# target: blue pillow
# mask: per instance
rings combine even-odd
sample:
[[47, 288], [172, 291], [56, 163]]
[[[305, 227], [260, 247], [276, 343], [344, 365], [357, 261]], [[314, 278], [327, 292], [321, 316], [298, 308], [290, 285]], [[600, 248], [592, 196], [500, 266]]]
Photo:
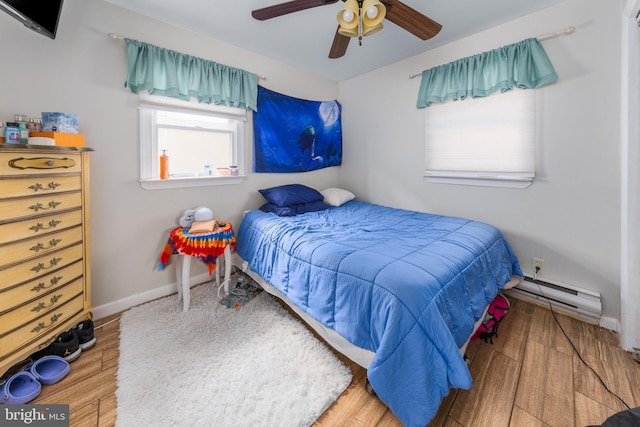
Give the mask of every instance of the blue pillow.
[[317, 201], [322, 201], [324, 197], [321, 193], [314, 189], [300, 184], [290, 184], [264, 189], [258, 190], [269, 202], [279, 206], [289, 206]]
[[313, 212], [323, 210], [331, 207], [322, 201], [313, 201], [311, 202], [288, 206], [279, 206], [273, 203], [267, 203], [260, 207], [260, 210], [273, 213], [279, 216], [294, 216], [298, 214], [302, 214], [308, 212]]
[[314, 201], [305, 203], [296, 205], [296, 214], [302, 214], [308, 212], [314, 212], [323, 210], [329, 208], [330, 206], [322, 201]]
[[273, 203], [266, 203], [260, 207], [260, 210], [273, 213], [279, 216], [296, 216], [296, 210], [295, 206], [279, 206]]

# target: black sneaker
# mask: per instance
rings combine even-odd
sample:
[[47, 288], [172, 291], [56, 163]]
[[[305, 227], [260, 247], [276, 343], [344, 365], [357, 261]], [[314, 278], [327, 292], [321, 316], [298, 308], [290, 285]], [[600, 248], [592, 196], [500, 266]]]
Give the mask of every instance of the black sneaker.
[[79, 323], [72, 329], [78, 337], [79, 341], [79, 346], [81, 350], [85, 350], [90, 348], [94, 346], [96, 342], [96, 338], [94, 336], [94, 325], [92, 320], [86, 320]]
[[48, 355], [56, 355], [61, 357], [68, 362], [71, 362], [77, 359], [81, 354], [80, 342], [73, 328], [71, 331], [61, 333], [49, 346], [35, 353], [30, 357], [34, 361]]

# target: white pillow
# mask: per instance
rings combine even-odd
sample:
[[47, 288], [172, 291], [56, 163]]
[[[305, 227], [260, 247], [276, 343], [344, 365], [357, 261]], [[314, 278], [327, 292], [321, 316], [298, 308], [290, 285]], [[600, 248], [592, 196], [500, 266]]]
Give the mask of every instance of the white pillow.
[[328, 188], [319, 192], [324, 196], [324, 202], [329, 205], [334, 206], [339, 206], [355, 198], [354, 194], [347, 190], [342, 189], [338, 188]]

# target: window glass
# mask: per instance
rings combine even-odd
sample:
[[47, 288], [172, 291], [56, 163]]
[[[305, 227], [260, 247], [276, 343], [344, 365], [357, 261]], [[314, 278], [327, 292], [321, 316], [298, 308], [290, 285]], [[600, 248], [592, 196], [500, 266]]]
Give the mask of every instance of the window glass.
[[[244, 128], [246, 124], [246, 111], [227, 107], [211, 106], [146, 95], [141, 97], [140, 110], [141, 183], [144, 188], [167, 188], [237, 183], [244, 172], [243, 158]], [[160, 157], [164, 152], [168, 157], [169, 179], [160, 179]]]

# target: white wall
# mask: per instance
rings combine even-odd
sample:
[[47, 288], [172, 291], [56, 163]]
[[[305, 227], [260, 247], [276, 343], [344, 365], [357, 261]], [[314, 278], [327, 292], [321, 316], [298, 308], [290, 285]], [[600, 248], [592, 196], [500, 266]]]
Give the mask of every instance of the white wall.
[[[620, 54], [622, 0], [570, 0], [561, 4], [339, 84], [339, 97], [343, 105], [345, 150], [340, 182], [363, 199], [378, 203], [436, 213], [465, 217], [490, 223], [501, 229], [512, 245], [525, 272], [532, 272], [531, 257], [545, 259], [545, 278], [593, 290], [602, 293], [604, 316], [619, 319], [620, 265], [620, 111]], [[424, 168], [424, 112], [415, 108], [420, 78], [409, 79], [409, 74], [525, 39], [558, 31], [569, 26], [576, 26], [575, 34], [543, 41], [543, 45], [560, 76], [557, 82], [538, 90], [539, 130], [537, 149], [537, 176], [532, 186], [523, 190], [476, 187], [427, 183], [422, 175]]]
[[[570, 0], [560, 5], [339, 84], [334, 83], [249, 52], [132, 13], [99, 0], [65, 0], [58, 36], [54, 42], [29, 30], [5, 14], [0, 14], [0, 46], [4, 59], [0, 76], [0, 121], [10, 120], [16, 112], [34, 117], [43, 111], [63, 111], [78, 114], [88, 145], [96, 151], [91, 155], [91, 223], [93, 302], [105, 312], [122, 307], [118, 301], [135, 302], [134, 295], [164, 293], [175, 280], [173, 268], [163, 272], [155, 271], [157, 256], [170, 230], [184, 209], [201, 205], [211, 206], [216, 216], [239, 224], [243, 209], [256, 207], [263, 201], [256, 189], [297, 181], [319, 188], [338, 184], [355, 191], [359, 198], [383, 204], [486, 221], [499, 227], [510, 241], [525, 271], [531, 272], [531, 256], [545, 259], [546, 278], [602, 292], [605, 316], [619, 319], [620, 265], [620, 76], [621, 0]], [[106, 37], [111, 32], [265, 75], [264, 87], [307, 99], [339, 99], [343, 106], [344, 146], [343, 167], [296, 175], [250, 174], [241, 185], [147, 192], [138, 185], [137, 97], [123, 88], [127, 64], [124, 43]], [[578, 27], [575, 34], [542, 42], [561, 79], [539, 91], [540, 128], [536, 182], [526, 190], [471, 187], [427, 183], [422, 176], [424, 150], [423, 111], [415, 108], [420, 78], [408, 79], [411, 73], [527, 38], [554, 32], [570, 25]], [[252, 132], [247, 133], [245, 162], [252, 164]], [[205, 268], [193, 262], [193, 275], [204, 274]]]
[[[184, 209], [203, 205], [212, 208], [217, 218], [231, 220], [237, 228], [244, 209], [257, 207], [264, 201], [256, 189], [297, 181], [319, 189], [337, 184], [337, 167], [301, 174], [259, 174], [249, 173], [243, 184], [193, 189], [144, 191], [138, 183], [139, 162], [137, 97], [123, 87], [127, 65], [125, 43], [106, 36], [110, 32], [250, 71], [268, 77], [263, 86], [289, 95], [309, 99], [326, 100], [337, 99], [337, 84], [237, 48], [132, 13], [99, 0], [65, 0], [57, 38], [52, 40], [29, 30], [5, 13], [0, 13], [0, 50], [3, 57], [0, 74], [0, 121], [10, 121], [16, 113], [37, 116], [44, 111], [58, 111], [79, 114], [80, 132], [85, 134], [86, 144], [95, 150], [91, 155], [91, 257], [94, 307], [111, 307], [100, 314], [123, 308], [117, 301], [141, 302], [131, 297], [145, 292], [146, 297], [167, 293], [176, 279], [173, 267], [161, 272], [155, 271], [159, 252]], [[249, 131], [246, 139], [245, 154], [249, 172], [251, 167], [253, 134]], [[207, 272], [202, 263], [192, 263], [193, 276]]]

